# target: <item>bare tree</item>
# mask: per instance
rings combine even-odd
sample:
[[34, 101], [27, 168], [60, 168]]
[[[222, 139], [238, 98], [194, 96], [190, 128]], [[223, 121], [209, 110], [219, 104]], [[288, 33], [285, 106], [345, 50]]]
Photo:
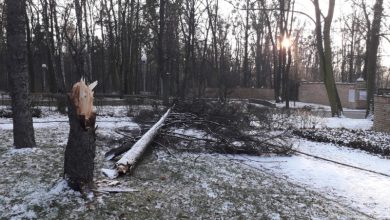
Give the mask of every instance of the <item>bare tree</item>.
[[320, 59], [320, 64], [321, 70], [324, 76], [324, 81], [330, 105], [331, 109], [332, 116], [340, 116], [343, 110], [336, 86], [335, 81], [333, 70], [332, 57], [331, 38], [330, 34], [333, 15], [335, 4], [335, 0], [329, 0], [329, 6], [327, 15], [324, 19], [324, 26], [322, 29], [322, 22], [321, 17], [322, 13], [319, 6], [319, 0], [314, 0], [313, 3], [315, 7], [316, 19], [316, 26], [317, 48]]
[[367, 43], [367, 64], [366, 62], [367, 70], [367, 102], [366, 117], [373, 113], [374, 107], [374, 95], [376, 86], [376, 82], [377, 60], [378, 48], [380, 41], [380, 32], [381, 22], [383, 14], [383, 0], [376, 0], [374, 7], [374, 13], [372, 23], [372, 27], [369, 34], [369, 40]]
[[8, 73], [10, 77], [10, 91], [12, 99], [13, 122], [14, 130], [13, 128], [14, 144], [16, 148], [35, 147], [34, 128], [33, 130], [32, 117], [30, 108], [29, 91], [29, 81], [27, 67], [27, 54], [26, 31], [26, 18], [25, 14], [26, 6], [25, 1], [21, 0], [6, 0], [7, 8], [7, 39], [8, 59], [7, 61]]
[[162, 94], [164, 105], [168, 105], [168, 99], [167, 76], [165, 66], [165, 54], [163, 46], [163, 41], [165, 34], [165, 16], [166, 0], [160, 0], [160, 4], [159, 9], [160, 7], [159, 14], [159, 25], [158, 40], [157, 44], [158, 58], [158, 73], [160, 78]]
[[249, 55], [248, 48], [249, 32], [250, 26], [249, 21], [250, 13], [249, 9], [250, 5], [250, 0], [246, 0], [245, 5], [246, 13], [245, 22], [244, 29], [245, 27], [244, 42], [244, 51], [243, 70], [243, 84], [246, 88], [247, 87], [250, 85], [250, 74], [248, 56]]

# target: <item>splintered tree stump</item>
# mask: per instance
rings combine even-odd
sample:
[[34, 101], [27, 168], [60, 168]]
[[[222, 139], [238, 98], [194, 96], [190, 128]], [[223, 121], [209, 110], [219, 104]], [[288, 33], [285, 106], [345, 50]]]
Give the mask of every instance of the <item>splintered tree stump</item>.
[[[92, 111], [93, 107], [93, 94], [92, 90], [95, 85], [88, 87], [82, 79], [80, 82], [75, 84], [70, 95], [68, 97], [68, 113], [70, 129], [67, 146], [65, 151], [64, 170], [64, 178], [67, 180], [68, 184], [72, 189], [83, 192], [88, 191], [93, 187], [93, 181], [94, 161], [96, 148], [95, 141], [96, 140], [95, 127], [96, 114]], [[89, 109], [87, 113], [85, 109]]]

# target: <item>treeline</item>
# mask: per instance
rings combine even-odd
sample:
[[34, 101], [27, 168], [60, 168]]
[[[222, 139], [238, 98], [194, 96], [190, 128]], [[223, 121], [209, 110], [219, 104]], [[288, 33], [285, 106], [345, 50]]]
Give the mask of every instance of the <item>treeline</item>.
[[[275, 88], [275, 99], [285, 99], [290, 96], [295, 85], [299, 80], [318, 81], [323, 80], [317, 48], [314, 20], [295, 10], [295, 0], [247, 0], [243, 1], [201, 0], [68, 0], [61, 1], [49, 0], [27, 0], [26, 5], [26, 21], [28, 56], [28, 70], [30, 78], [30, 90], [34, 92], [60, 92], [69, 91], [71, 85], [84, 76], [88, 81], [99, 80], [98, 92], [104, 93], [135, 94], [148, 93], [165, 97], [172, 96], [202, 96], [206, 87], [220, 88], [220, 97], [224, 97], [229, 89], [235, 87], [259, 87]], [[372, 21], [373, 8], [364, 1], [350, 1], [354, 9], [350, 14], [346, 14], [338, 21], [341, 28], [337, 30], [342, 36], [342, 47], [335, 47], [333, 56], [334, 74], [337, 81], [353, 82], [360, 77], [366, 78], [367, 48]], [[5, 63], [6, 51], [5, 25], [7, 8], [4, 2], [0, 1], [0, 90], [9, 90]], [[379, 68], [378, 85], [387, 86], [388, 80], [388, 70]]]

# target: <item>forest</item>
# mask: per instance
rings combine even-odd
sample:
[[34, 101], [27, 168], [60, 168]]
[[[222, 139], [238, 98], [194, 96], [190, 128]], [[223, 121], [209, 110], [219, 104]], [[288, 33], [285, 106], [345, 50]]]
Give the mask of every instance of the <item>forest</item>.
[[[321, 58], [317, 48], [316, 24], [323, 20], [306, 12], [313, 11], [314, 5], [309, 1], [303, 4], [290, 0], [277, 1], [263, 0], [228, 1], [216, 0], [164, 0], [160, 1], [154, 0], [66, 0], [62, 1], [46, 0], [27, 0], [24, 21], [26, 25], [29, 79], [31, 92], [41, 92], [60, 93], [69, 89], [73, 83], [83, 77], [90, 81], [98, 80], [101, 86], [97, 88], [98, 93], [134, 94], [144, 93], [160, 96], [201, 97], [207, 87], [225, 89], [237, 87], [274, 88], [275, 98], [283, 100], [293, 95], [289, 92], [300, 80], [313, 81], [325, 81], [320, 69]], [[375, 9], [372, 1], [344, 0], [343, 5], [350, 8], [329, 23], [329, 30], [333, 35], [329, 46], [332, 52], [331, 61], [334, 77], [337, 82], [355, 82], [360, 76], [367, 80], [369, 52], [373, 47], [372, 33], [376, 28], [383, 46], [388, 42], [389, 27], [387, 22], [380, 22], [380, 18], [374, 17]], [[0, 89], [9, 90], [7, 72], [5, 63], [6, 43], [6, 4], [0, 1], [0, 68]], [[381, 48], [378, 54], [375, 83], [375, 88], [388, 88], [389, 70], [385, 63], [387, 50]], [[326, 4], [321, 3], [318, 13], [324, 18]], [[385, 2], [377, 1], [380, 10], [389, 5]], [[329, 12], [341, 10], [331, 3]], [[378, 12], [381, 17], [386, 17], [384, 12]]]

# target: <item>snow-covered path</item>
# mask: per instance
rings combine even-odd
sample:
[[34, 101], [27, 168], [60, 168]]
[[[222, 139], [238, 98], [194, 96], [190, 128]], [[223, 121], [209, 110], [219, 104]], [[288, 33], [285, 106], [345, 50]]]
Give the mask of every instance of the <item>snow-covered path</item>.
[[[283, 176], [290, 181], [308, 188], [319, 192], [329, 199], [336, 200], [353, 208], [361, 211], [376, 218], [390, 218], [390, 178], [388, 177], [364, 171], [303, 155], [295, 155], [291, 157], [258, 157], [236, 156], [250, 166], [262, 168], [279, 176]], [[370, 155], [365, 152], [348, 148], [340, 147], [331, 144], [319, 143], [303, 140], [294, 140], [296, 149], [300, 151], [308, 153], [347, 164], [388, 174], [390, 175], [390, 160], [377, 157], [379, 156]]]

